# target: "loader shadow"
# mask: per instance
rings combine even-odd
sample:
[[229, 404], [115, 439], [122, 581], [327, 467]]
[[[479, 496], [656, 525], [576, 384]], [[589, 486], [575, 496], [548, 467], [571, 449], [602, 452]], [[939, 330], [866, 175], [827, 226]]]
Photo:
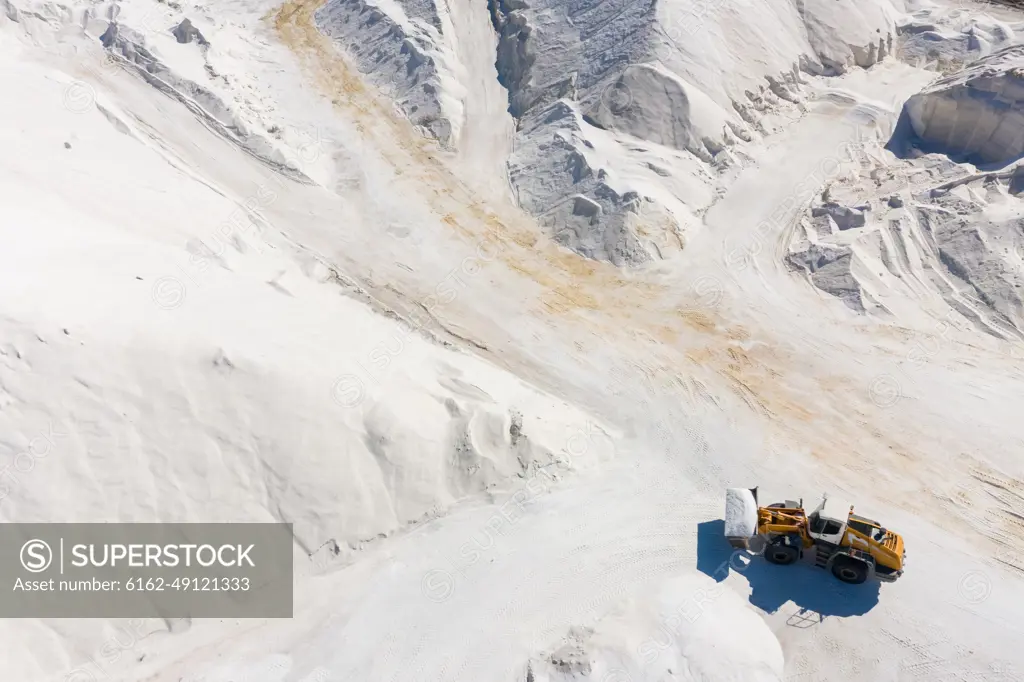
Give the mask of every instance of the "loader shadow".
[[791, 600], [800, 610], [816, 612], [821, 617], [847, 617], [863, 615], [877, 605], [879, 598], [879, 582], [870, 581], [858, 586], [841, 583], [828, 572], [806, 561], [787, 566], [772, 565], [762, 557], [749, 551], [733, 549], [724, 536], [724, 520], [715, 520], [698, 524], [697, 543], [697, 570], [708, 575], [718, 582], [725, 580], [731, 572], [739, 573], [751, 586], [750, 603], [769, 613], [774, 613]]

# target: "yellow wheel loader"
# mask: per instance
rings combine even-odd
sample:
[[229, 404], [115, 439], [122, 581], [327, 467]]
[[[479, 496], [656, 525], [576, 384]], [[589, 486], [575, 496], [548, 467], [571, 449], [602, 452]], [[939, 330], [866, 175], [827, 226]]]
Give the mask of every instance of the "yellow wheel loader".
[[852, 506], [824, 494], [818, 506], [809, 515], [804, 509], [802, 500], [774, 503], [764, 507], [758, 507], [757, 489], [729, 488], [726, 495], [726, 511], [725, 534], [732, 546], [762, 553], [768, 562], [783, 565], [792, 564], [803, 557], [805, 551], [813, 548], [815, 565], [829, 571], [838, 579], [846, 583], [861, 584], [870, 578], [892, 583], [903, 574], [905, 555], [903, 538], [875, 521], [854, 514]]

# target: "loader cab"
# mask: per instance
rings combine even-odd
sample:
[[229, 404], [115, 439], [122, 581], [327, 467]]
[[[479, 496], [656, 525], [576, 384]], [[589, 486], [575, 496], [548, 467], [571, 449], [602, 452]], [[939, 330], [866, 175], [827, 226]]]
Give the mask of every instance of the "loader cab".
[[847, 526], [849, 516], [850, 506], [843, 501], [825, 495], [818, 507], [808, 515], [808, 533], [813, 540], [835, 545], [840, 545]]

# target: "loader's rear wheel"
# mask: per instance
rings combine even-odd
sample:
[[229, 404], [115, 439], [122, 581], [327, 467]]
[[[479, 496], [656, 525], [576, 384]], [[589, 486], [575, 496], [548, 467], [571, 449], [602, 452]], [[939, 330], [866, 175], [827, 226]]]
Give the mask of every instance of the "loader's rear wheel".
[[849, 559], [842, 557], [838, 557], [834, 562], [831, 570], [834, 576], [841, 581], [850, 584], [860, 584], [866, 581], [868, 574], [868, 570], [867, 565], [860, 561]]
[[771, 563], [782, 565], [788, 565], [794, 563], [797, 559], [799, 555], [799, 550], [795, 547], [783, 544], [771, 544], [766, 548], [764, 553], [765, 559]]

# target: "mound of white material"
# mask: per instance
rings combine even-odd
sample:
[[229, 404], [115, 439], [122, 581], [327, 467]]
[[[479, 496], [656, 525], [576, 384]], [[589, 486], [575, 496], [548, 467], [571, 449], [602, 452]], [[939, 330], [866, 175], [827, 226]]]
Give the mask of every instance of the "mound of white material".
[[[909, 15], [899, 21], [897, 28], [899, 35], [897, 54], [901, 60], [934, 69], [942, 73], [950, 73], [979, 58], [987, 56], [1010, 45], [1019, 43], [1019, 23], [1004, 20], [1007, 16], [997, 17], [978, 11], [963, 12], [959, 8], [942, 3], [923, 2], [919, 1], [908, 3]], [[981, 10], [983, 6], [978, 4], [977, 9]]]
[[944, 294], [961, 299], [971, 308], [982, 310], [994, 328], [1017, 333], [1010, 336], [1024, 334], [1024, 201], [1007, 194], [1008, 178], [1004, 184], [978, 182], [973, 192], [967, 187], [934, 193], [927, 204], [919, 207], [915, 215], [923, 232], [931, 237], [931, 245], [941, 264], [945, 282], [938, 282]]
[[483, 194], [503, 201], [511, 199], [505, 164], [511, 150], [513, 121], [507, 110], [507, 94], [500, 85], [495, 66], [495, 39], [486, 3], [465, 0], [326, 0], [314, 15], [319, 29], [337, 42], [369, 83], [393, 100], [398, 109], [426, 136], [438, 141], [443, 151], [440, 156], [458, 168], [464, 182]]
[[725, 528], [724, 533], [726, 537], [749, 537], [755, 534], [757, 526], [757, 504], [752, 493], [749, 489], [735, 488], [728, 488], [726, 492]]
[[[580, 194], [602, 204], [602, 213], [582, 228], [571, 212], [548, 222], [556, 235], [571, 229], [577, 237], [569, 246], [589, 256], [629, 265], [666, 255], [645, 240], [638, 230], [628, 229], [626, 215], [633, 207], [602, 202], [594, 185], [578, 173], [578, 165], [564, 163], [561, 155], [546, 154], [548, 146], [565, 147], [565, 137], [559, 139], [563, 116], [552, 116], [559, 108], [580, 111], [588, 124], [613, 132], [619, 160], [639, 151], [654, 156], [662, 146], [679, 152], [663, 176], [635, 176], [616, 185], [616, 193], [650, 196], [652, 187], [665, 187], [673, 176], [701, 177], [701, 164], [732, 165], [728, 147], [754, 138], [766, 114], [801, 98], [800, 66], [812, 73], [839, 73], [854, 65], [869, 66], [891, 52], [895, 12], [886, 0], [858, 3], [844, 1], [715, 3], [586, 1], [569, 5], [553, 0], [526, 3], [511, 1], [493, 3], [494, 21], [499, 30], [498, 71], [509, 92], [510, 110], [521, 121], [512, 166], [523, 166], [539, 158], [549, 169], [510, 177], [520, 197], [544, 193], [552, 184], [566, 188], [562, 198]], [[681, 211], [655, 200], [669, 215], [675, 231], [684, 235], [688, 221]], [[572, 142], [577, 156], [586, 157], [595, 134], [582, 125], [580, 139]], [[588, 246], [596, 239], [607, 244], [609, 233], [622, 248], [601, 254]], [[676, 195], [693, 210], [705, 207], [698, 191]], [[537, 207], [523, 201], [524, 208], [536, 213]], [[610, 175], [616, 163], [598, 171]], [[701, 178], [711, 186], [715, 178]], [[565, 179], [552, 181], [560, 173]]]
[[864, 292], [854, 273], [856, 266], [856, 257], [851, 247], [846, 245], [817, 244], [804, 242], [801, 249], [796, 250], [788, 256], [788, 264], [805, 269], [811, 281], [816, 287], [837, 297], [853, 310], [863, 312], [867, 309]]
[[494, 8], [502, 39], [498, 67], [511, 96], [513, 115], [522, 116], [533, 107], [563, 96], [578, 100], [587, 110], [602, 94], [628, 66], [659, 62], [683, 80], [699, 87], [730, 116], [734, 105], [766, 85], [766, 78], [778, 78], [800, 61], [809, 71], [837, 73], [855, 65], [867, 66], [885, 56], [895, 30], [896, 11], [888, 0], [787, 2], [697, 3], [681, 0], [664, 3], [585, 0], [568, 6], [556, 0], [497, 2]]
[[452, 57], [446, 50], [442, 32], [451, 33], [433, 0], [407, 0], [403, 2], [378, 3], [359, 0], [353, 2], [336, 0], [327, 3], [318, 11], [317, 21], [326, 34], [342, 42], [371, 82], [391, 96], [406, 116], [446, 147], [452, 147], [457, 141], [462, 122], [463, 109], [458, 84], [452, 76]]
[[[519, 132], [520, 146], [509, 162], [509, 176], [521, 206], [538, 217], [558, 242], [587, 257], [608, 261], [621, 266], [640, 264], [683, 248], [678, 223], [657, 201], [625, 188], [631, 185], [605, 169], [607, 147], [617, 145], [613, 139], [601, 138], [603, 132], [590, 127], [569, 104], [560, 101], [552, 104], [538, 117], [525, 121]], [[657, 178], [657, 173], [648, 166], [639, 171], [651, 178]], [[622, 162], [620, 168], [629, 169], [628, 164]]]
[[597, 101], [588, 113], [590, 119], [599, 126], [680, 150], [686, 150], [707, 162], [726, 145], [724, 136], [728, 134], [730, 126], [749, 139], [749, 135], [734, 117], [726, 114], [700, 90], [688, 84], [677, 76], [654, 64], [628, 66], [611, 87], [609, 93]]
[[905, 106], [906, 117], [920, 146], [930, 151], [945, 153], [975, 163], [1004, 164], [1024, 156], [1024, 46], [1012, 46], [978, 61], [966, 70], [940, 80], [908, 101]]
[[657, 590], [613, 611], [590, 629], [572, 633], [563, 647], [531, 662], [527, 678], [537, 682], [704, 682], [776, 682], [783, 679], [783, 654], [778, 641], [760, 617], [735, 594], [702, 574], [675, 578], [660, 586]]
[[[150, 109], [123, 110], [98, 92], [96, 106], [80, 111], [67, 106], [68, 77], [8, 55], [0, 71], [0, 87], [19, 94], [0, 113], [5, 153], [0, 160], [3, 250], [0, 254], [0, 288], [7, 292], [0, 326], [0, 468], [4, 473], [1, 515], [23, 521], [280, 520], [294, 522], [297, 544], [308, 553], [326, 545], [336, 552], [442, 511], [461, 498], [500, 485], [511, 477], [542, 475], [547, 480], [610, 455], [608, 438], [583, 413], [476, 358], [441, 347], [410, 322], [395, 322], [347, 296], [333, 273], [316, 261], [295, 257], [291, 245], [262, 232], [260, 220], [163, 149], [215, 143], [182, 107], [125, 74], [122, 93], [149, 95], [180, 128], [181, 139], [153, 139], [142, 118]], [[247, 202], [267, 204], [291, 186], [281, 179], [255, 187]], [[568, 457], [571, 443], [585, 443], [587, 457]], [[111, 205], [111, 184], [118, 186], [118, 201]]]
[[894, 6], [887, 2], [838, 2], [834, 0], [806, 0], [796, 4], [806, 25], [808, 40], [815, 54], [826, 69], [839, 73], [852, 66], [869, 67], [892, 53], [894, 32], [893, 22], [897, 14]]
[[[694, 213], [707, 206], [717, 181], [714, 172], [737, 163], [728, 148], [765, 132], [764, 116], [802, 99], [800, 69], [817, 74], [836, 74], [856, 66], [869, 66], [891, 53], [896, 11], [888, 0], [829, 0], [727, 3], [586, 0], [569, 4], [556, 0], [496, 0], [488, 4], [493, 26], [459, 2], [441, 5], [433, 0], [330, 0], [317, 15], [319, 25], [347, 51], [370, 81], [391, 94], [407, 117], [447, 147], [478, 146], [509, 161], [511, 187], [521, 206], [539, 217], [560, 242], [586, 256], [624, 265], [644, 264], [681, 247]], [[463, 134], [460, 126], [471, 125], [470, 107], [490, 93], [479, 81], [496, 77], [507, 90], [508, 111], [517, 119], [514, 145], [504, 148], [485, 133]], [[496, 73], [471, 63], [469, 46], [491, 45]], [[475, 115], [501, 132], [506, 123], [487, 107]], [[610, 132], [600, 166], [591, 161], [602, 131]], [[614, 178], [607, 176], [637, 161], [643, 170]], [[586, 159], [592, 173], [580, 173], [580, 159]]]
[[936, 153], [905, 162], [885, 155], [889, 152], [869, 148], [829, 190], [841, 200], [813, 206], [804, 220], [803, 233], [791, 246], [787, 261], [792, 268], [805, 271], [813, 285], [835, 296], [856, 312], [897, 313], [906, 301], [916, 301], [913, 307], [936, 305], [940, 308], [952, 307], [967, 324], [996, 337], [1020, 338], [1024, 329], [1024, 202], [1020, 199], [1022, 173], [1012, 170], [979, 174]]

